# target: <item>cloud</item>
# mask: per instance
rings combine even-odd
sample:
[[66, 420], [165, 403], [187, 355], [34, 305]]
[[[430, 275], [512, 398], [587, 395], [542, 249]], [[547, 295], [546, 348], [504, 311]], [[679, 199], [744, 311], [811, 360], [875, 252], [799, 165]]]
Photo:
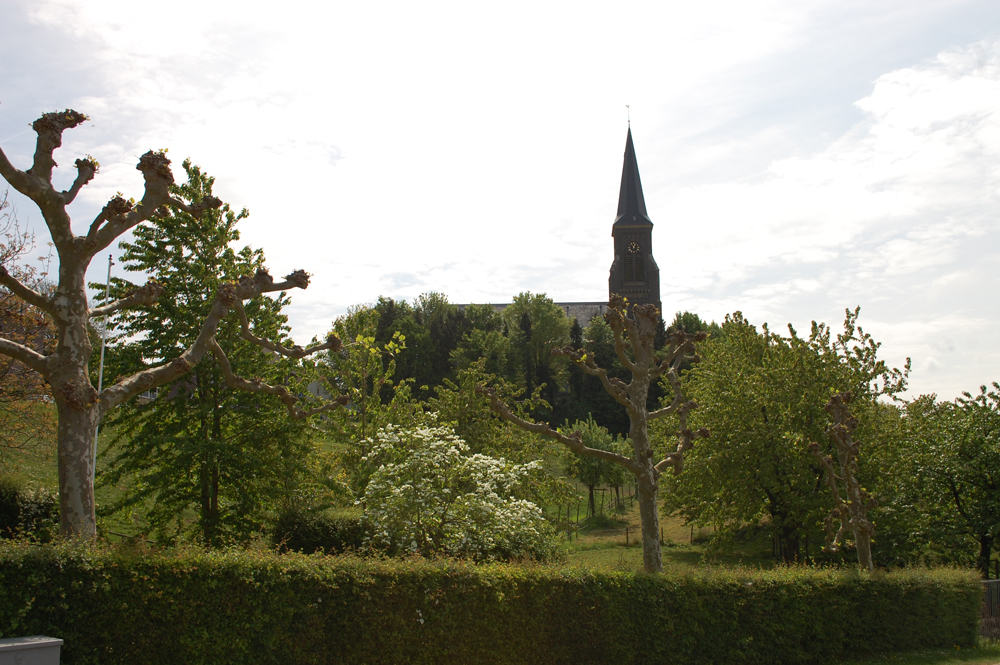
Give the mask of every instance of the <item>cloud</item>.
[[[216, 179], [216, 194], [253, 214], [241, 224], [243, 241], [265, 248], [275, 274], [306, 267], [315, 278], [289, 311], [297, 336], [323, 333], [334, 316], [355, 303], [441, 290], [455, 301], [503, 302], [522, 289], [547, 293], [560, 300], [596, 300], [605, 297], [624, 130], [624, 104], [629, 104], [667, 310], [690, 309], [717, 320], [737, 308], [757, 322], [840, 321], [845, 307], [857, 306], [894, 364], [914, 355], [914, 389], [948, 395], [1000, 375], [1000, 360], [988, 342], [989, 325], [1000, 325], [997, 204], [1000, 139], [1000, 48], [994, 39], [942, 50], [960, 35], [984, 35], [996, 2], [756, 3], [587, 5], [569, 14], [557, 5], [438, 3], [318, 3], [290, 6], [176, 1], [169, 10], [124, 0], [37, 0], [9, 12], [15, 28], [0, 48], [0, 136], [9, 155], [23, 164], [31, 154], [31, 135], [19, 134], [40, 110], [75, 106], [93, 121], [68, 135], [58, 158], [65, 163], [86, 152], [102, 161], [101, 174], [73, 206], [74, 220], [84, 226], [116, 190], [134, 196], [142, 190], [135, 160], [148, 148], [168, 147], [176, 163], [189, 156]], [[946, 328], [952, 346], [936, 345]]]
[[887, 331], [897, 325], [906, 327], [907, 350], [893, 343], [889, 353], [898, 364], [905, 352], [917, 358], [912, 383], [917, 391], [933, 390], [949, 396], [966, 388], [970, 376], [1000, 375], [996, 354], [988, 352], [988, 336], [962, 334], [962, 343], [939, 344], [940, 328], [960, 325], [979, 331], [998, 314], [1000, 296], [994, 266], [1000, 252], [1000, 228], [997, 217], [1000, 186], [1000, 41], [987, 41], [948, 50], [927, 62], [884, 74], [875, 81], [871, 94], [856, 103], [865, 118], [818, 153], [774, 161], [760, 182], [722, 183], [685, 188], [667, 199], [667, 217], [686, 220], [683, 244], [698, 249], [679, 257], [690, 279], [673, 290], [685, 300], [701, 304], [716, 318], [734, 304], [752, 318], [801, 323], [861, 303], [864, 315], [878, 319], [871, 332]]

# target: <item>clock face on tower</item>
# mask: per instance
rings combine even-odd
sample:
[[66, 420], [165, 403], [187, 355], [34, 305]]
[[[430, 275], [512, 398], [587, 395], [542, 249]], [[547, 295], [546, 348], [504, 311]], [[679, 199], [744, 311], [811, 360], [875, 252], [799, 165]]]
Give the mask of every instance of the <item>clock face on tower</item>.
[[628, 252], [634, 254], [638, 253], [641, 250], [637, 241], [631, 241], [628, 247]]

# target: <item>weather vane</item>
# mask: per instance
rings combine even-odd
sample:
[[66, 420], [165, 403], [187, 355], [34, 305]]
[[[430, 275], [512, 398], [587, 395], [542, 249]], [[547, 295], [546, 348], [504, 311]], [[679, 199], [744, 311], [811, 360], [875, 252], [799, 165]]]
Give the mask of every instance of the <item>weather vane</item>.
[[627, 113], [627, 117], [629, 128], [630, 126], [630, 105], [626, 105]]

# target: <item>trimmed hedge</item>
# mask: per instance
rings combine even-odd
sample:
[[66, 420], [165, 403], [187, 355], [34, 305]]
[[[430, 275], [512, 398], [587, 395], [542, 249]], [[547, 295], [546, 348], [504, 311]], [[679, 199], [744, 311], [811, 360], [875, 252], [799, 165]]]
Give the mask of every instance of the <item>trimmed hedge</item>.
[[908, 571], [871, 575], [850, 571], [785, 569], [769, 572], [709, 570], [652, 576], [521, 565], [473, 565], [458, 562], [288, 555], [257, 551], [224, 552], [178, 551], [151, 554], [65, 545], [41, 546], [0, 542], [0, 637], [42, 634], [64, 639], [63, 663], [88, 663], [654, 663], [817, 663], [866, 654], [975, 644], [981, 589], [974, 573], [954, 570]]

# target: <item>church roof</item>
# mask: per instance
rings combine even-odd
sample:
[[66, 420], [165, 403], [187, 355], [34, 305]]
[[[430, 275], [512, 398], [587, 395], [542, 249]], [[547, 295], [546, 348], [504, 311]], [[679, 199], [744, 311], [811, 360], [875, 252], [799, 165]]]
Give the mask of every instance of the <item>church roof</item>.
[[626, 143], [618, 209], [614, 224], [617, 226], [652, 225], [646, 210], [631, 132], [629, 127]]

